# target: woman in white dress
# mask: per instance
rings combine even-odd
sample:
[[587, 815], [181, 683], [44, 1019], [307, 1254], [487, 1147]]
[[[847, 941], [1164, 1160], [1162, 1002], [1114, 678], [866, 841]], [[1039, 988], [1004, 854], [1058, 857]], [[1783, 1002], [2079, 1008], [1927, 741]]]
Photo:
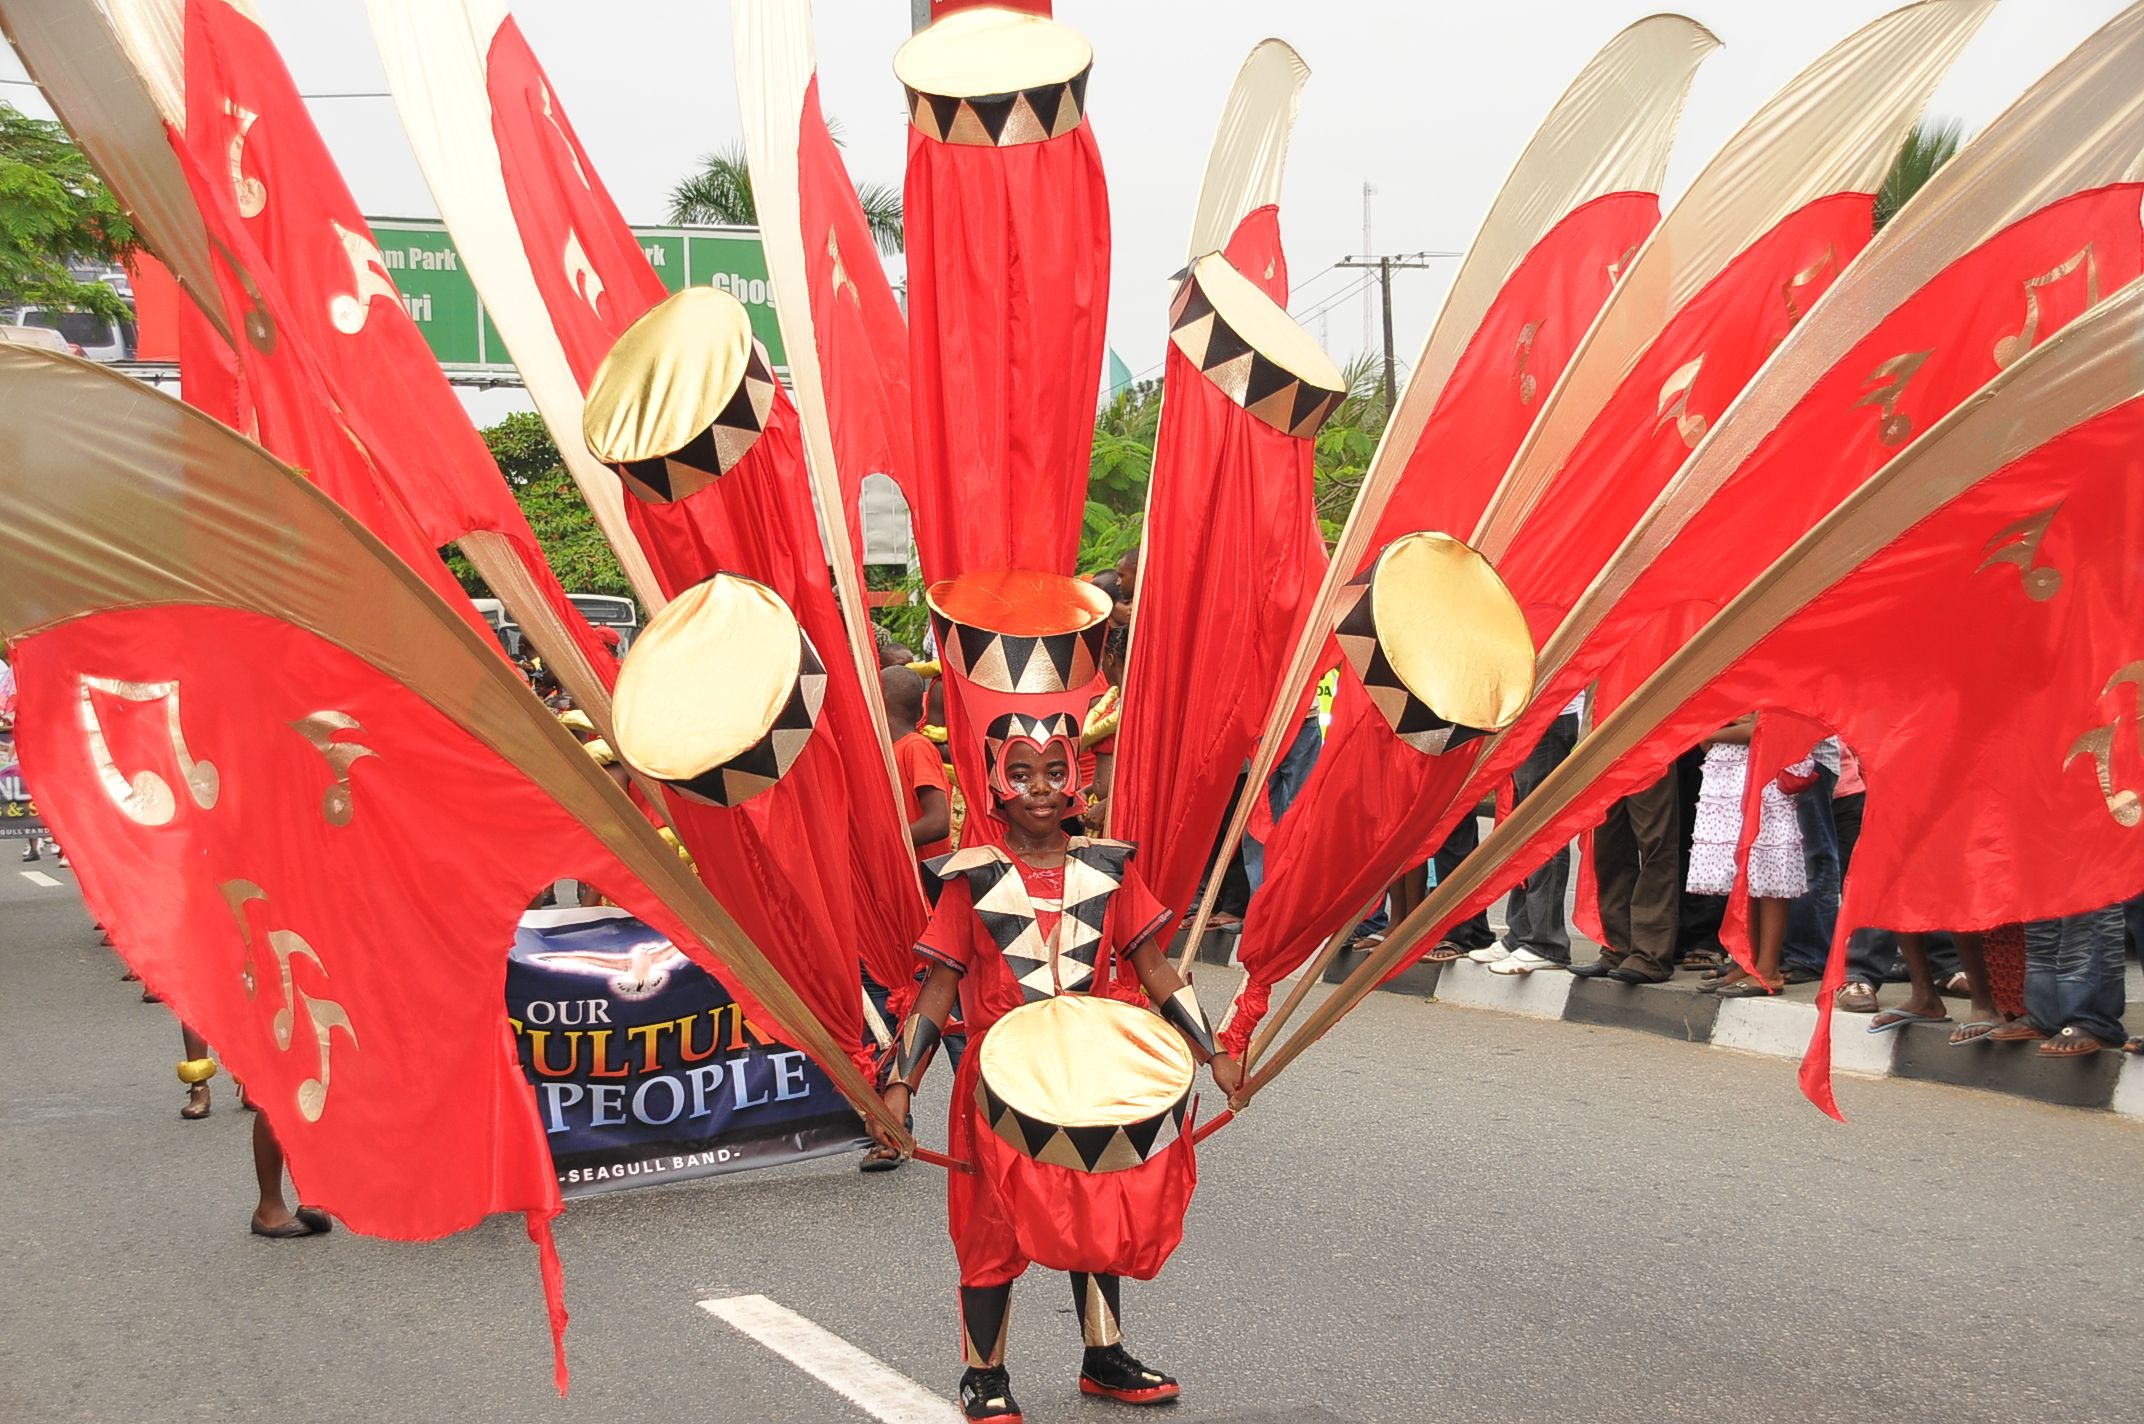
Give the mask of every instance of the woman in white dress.
[[[1732, 965], [1708, 989], [1728, 998], [1769, 996], [1780, 992], [1784, 984], [1780, 966], [1790, 902], [1806, 890], [1806, 870], [1798, 819], [1791, 795], [1775, 781], [1762, 789], [1758, 830], [1749, 853], [1750, 932], [1754, 953], [1755, 975]], [[1728, 895], [1733, 891], [1736, 874], [1735, 854], [1741, 835], [1750, 741], [1756, 718], [1752, 714], [1709, 737], [1694, 828], [1687, 888], [1695, 894]], [[1790, 779], [1812, 770], [1806, 761], [1783, 774]]]

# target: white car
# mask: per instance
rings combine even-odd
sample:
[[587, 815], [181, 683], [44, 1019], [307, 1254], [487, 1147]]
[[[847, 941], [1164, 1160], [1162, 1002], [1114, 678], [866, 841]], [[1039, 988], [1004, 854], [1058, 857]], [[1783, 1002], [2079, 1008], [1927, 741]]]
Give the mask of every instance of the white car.
[[132, 360], [136, 349], [136, 326], [131, 319], [114, 321], [90, 312], [21, 307], [0, 309], [0, 329], [9, 329], [8, 340], [31, 339], [17, 333], [40, 330], [52, 333], [71, 354], [106, 363]]

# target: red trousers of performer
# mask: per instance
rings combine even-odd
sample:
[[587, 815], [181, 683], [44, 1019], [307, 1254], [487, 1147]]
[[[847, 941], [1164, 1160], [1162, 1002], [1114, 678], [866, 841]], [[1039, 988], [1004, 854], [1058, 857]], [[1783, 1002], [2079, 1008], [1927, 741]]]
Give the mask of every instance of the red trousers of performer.
[[948, 1219], [963, 1287], [1008, 1285], [1033, 1262], [1049, 1269], [1152, 1280], [1182, 1240], [1184, 1217], [1197, 1179], [1188, 1119], [1182, 1136], [1140, 1167], [1114, 1172], [1086, 1173], [1029, 1159], [996, 1135], [984, 1121], [975, 1097], [985, 1035], [976, 1035], [963, 1058], [954, 1087], [949, 1130], [949, 1155], [975, 1166], [975, 1172], [948, 1172]]

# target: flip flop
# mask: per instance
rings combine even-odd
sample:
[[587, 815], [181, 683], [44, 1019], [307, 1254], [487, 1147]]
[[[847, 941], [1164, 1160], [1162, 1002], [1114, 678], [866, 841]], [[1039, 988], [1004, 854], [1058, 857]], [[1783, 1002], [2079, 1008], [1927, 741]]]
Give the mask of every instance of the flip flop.
[[1985, 1036], [1990, 1042], [2033, 1042], [2045, 1039], [2047, 1035], [2041, 1031], [2027, 1018], [2019, 1018], [1999, 1027]]
[[1778, 996], [1783, 990], [1773, 988], [1758, 979], [1753, 978], [1719, 987], [1712, 991], [1719, 999], [1734, 999]]
[[272, 1228], [263, 1228], [256, 1219], [249, 1223], [251, 1234], [267, 1239], [276, 1240], [296, 1239], [318, 1234], [313, 1227], [294, 1214], [292, 1220]]
[[1911, 1023], [1939, 1024], [1951, 1021], [1949, 1014], [1922, 1014], [1902, 1008], [1893, 1008], [1881, 1011], [1866, 1030], [1870, 1034], [1879, 1034], [1893, 1031]]
[[292, 1212], [295, 1219], [311, 1228], [313, 1234], [329, 1234], [333, 1229], [333, 1222], [327, 1213], [315, 1207], [301, 1205]]
[[2073, 1026], [2063, 1028], [2057, 1035], [2041, 1042], [2037, 1051], [2040, 1056], [2056, 1058], [2089, 1056], [2098, 1052], [2105, 1046], [2098, 1038]]
[[1953, 1046], [1961, 1046], [1977, 1041], [2002, 1025], [1994, 1021], [1975, 1020], [1961, 1023], [1949, 1038], [1949, 1043]]

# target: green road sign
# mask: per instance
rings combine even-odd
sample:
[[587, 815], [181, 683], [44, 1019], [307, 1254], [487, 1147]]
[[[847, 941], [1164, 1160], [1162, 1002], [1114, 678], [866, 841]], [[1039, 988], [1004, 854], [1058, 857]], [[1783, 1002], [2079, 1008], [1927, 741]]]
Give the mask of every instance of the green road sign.
[[[498, 332], [482, 308], [473, 283], [442, 222], [375, 217], [369, 220], [387, 268], [412, 316], [443, 366], [468, 369], [509, 369], [513, 363]], [[715, 286], [728, 291], [746, 306], [755, 333], [777, 369], [787, 368], [764, 256], [756, 228], [646, 227], [633, 229], [652, 267], [672, 292], [688, 286]]]

